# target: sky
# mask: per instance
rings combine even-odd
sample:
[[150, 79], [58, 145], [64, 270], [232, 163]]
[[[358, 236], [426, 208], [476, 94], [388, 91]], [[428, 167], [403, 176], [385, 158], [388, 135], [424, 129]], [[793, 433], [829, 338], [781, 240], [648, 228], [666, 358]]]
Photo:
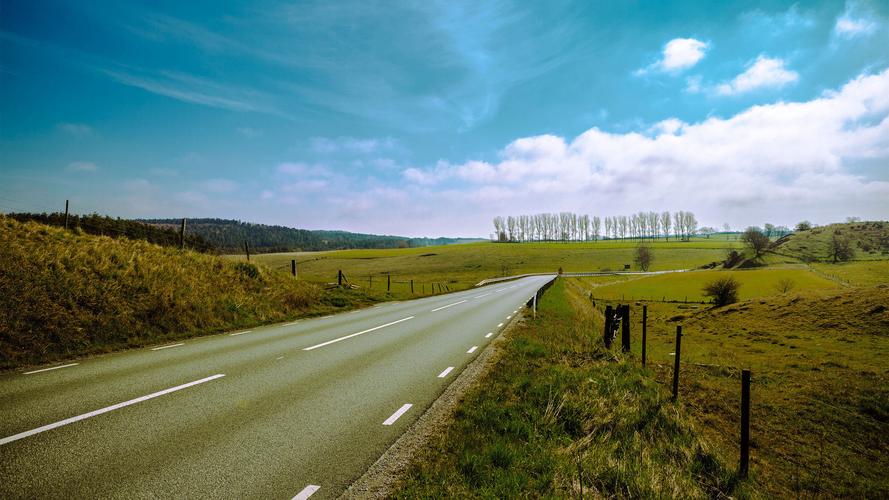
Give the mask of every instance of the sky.
[[889, 1], [806, 2], [510, 1], [165, 2], [1, 0], [0, 5], [0, 211], [60, 211], [68, 198], [73, 212], [129, 217], [218, 217], [294, 227], [415, 236], [489, 236], [494, 216], [566, 211], [605, 216], [645, 211], [692, 210], [702, 225], [739, 228], [767, 222], [791, 226], [804, 218], [820, 225], [852, 217], [888, 219], [889, 210]]

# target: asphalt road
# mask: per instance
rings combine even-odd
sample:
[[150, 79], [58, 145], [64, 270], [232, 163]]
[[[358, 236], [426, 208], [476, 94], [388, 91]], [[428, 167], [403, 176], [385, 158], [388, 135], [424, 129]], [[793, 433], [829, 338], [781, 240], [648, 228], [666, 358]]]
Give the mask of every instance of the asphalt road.
[[155, 498], [328, 498], [340, 495], [426, 410], [452, 380], [492, 340], [531, 296], [553, 276], [537, 276], [467, 291], [378, 306], [339, 315], [181, 341], [174, 344], [129, 351], [0, 376], [0, 498], [70, 498], [74, 497]]

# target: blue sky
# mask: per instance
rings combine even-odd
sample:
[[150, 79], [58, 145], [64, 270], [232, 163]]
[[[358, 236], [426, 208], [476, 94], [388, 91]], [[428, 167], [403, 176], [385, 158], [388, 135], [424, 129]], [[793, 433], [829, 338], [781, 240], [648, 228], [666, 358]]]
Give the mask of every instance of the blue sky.
[[53, 211], [71, 199], [74, 210], [132, 217], [223, 217], [300, 227], [411, 235], [488, 236], [493, 216], [566, 210], [603, 216], [646, 210], [693, 210], [704, 225], [792, 224], [805, 218], [821, 224], [851, 216], [887, 219], [889, 202], [889, 2], [557, 2], [87, 2], [3, 1], [0, 5], [0, 210]]

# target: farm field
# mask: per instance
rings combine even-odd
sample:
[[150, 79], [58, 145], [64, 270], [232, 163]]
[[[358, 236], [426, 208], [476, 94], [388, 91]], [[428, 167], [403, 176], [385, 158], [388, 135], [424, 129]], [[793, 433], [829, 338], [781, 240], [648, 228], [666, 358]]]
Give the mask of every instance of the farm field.
[[810, 264], [815, 271], [822, 275], [853, 286], [860, 286], [875, 285], [883, 283], [889, 283], [889, 260], [872, 260], [868, 261], [856, 261], [833, 264], [825, 263], [814, 263]]
[[[633, 253], [637, 243], [633, 241], [613, 240], [600, 242], [544, 243], [477, 243], [419, 248], [382, 250], [352, 250], [312, 253], [284, 253], [255, 255], [250, 258], [282, 272], [290, 272], [291, 259], [297, 259], [299, 278], [315, 282], [332, 282], [336, 280], [338, 270], [342, 270], [351, 283], [385, 295], [387, 273], [391, 273], [392, 285], [391, 295], [400, 298], [411, 297], [409, 280], [414, 280], [414, 295], [431, 294], [432, 282], [447, 285], [450, 290], [466, 289], [487, 278], [537, 272], [557, 272], [560, 267], [566, 272], [579, 271], [603, 271], [622, 270], [627, 263], [634, 270]], [[727, 249], [740, 247], [738, 242], [721, 240], [698, 238], [688, 242], [668, 241], [661, 240], [651, 243], [655, 257], [651, 270], [661, 270], [695, 268], [724, 258]], [[233, 259], [244, 259], [244, 256], [228, 256]]]

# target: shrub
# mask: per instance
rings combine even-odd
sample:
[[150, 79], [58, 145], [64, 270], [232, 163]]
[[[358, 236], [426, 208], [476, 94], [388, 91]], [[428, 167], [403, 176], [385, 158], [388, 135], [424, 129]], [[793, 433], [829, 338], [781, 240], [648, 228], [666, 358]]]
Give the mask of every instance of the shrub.
[[738, 298], [738, 291], [740, 287], [740, 282], [730, 275], [725, 277], [718, 278], [706, 284], [703, 290], [706, 297], [712, 297], [714, 304], [718, 307], [737, 302]]
[[648, 271], [652, 262], [654, 257], [652, 250], [648, 245], [640, 245], [636, 247], [634, 257], [634, 263], [641, 268], [642, 271]]

